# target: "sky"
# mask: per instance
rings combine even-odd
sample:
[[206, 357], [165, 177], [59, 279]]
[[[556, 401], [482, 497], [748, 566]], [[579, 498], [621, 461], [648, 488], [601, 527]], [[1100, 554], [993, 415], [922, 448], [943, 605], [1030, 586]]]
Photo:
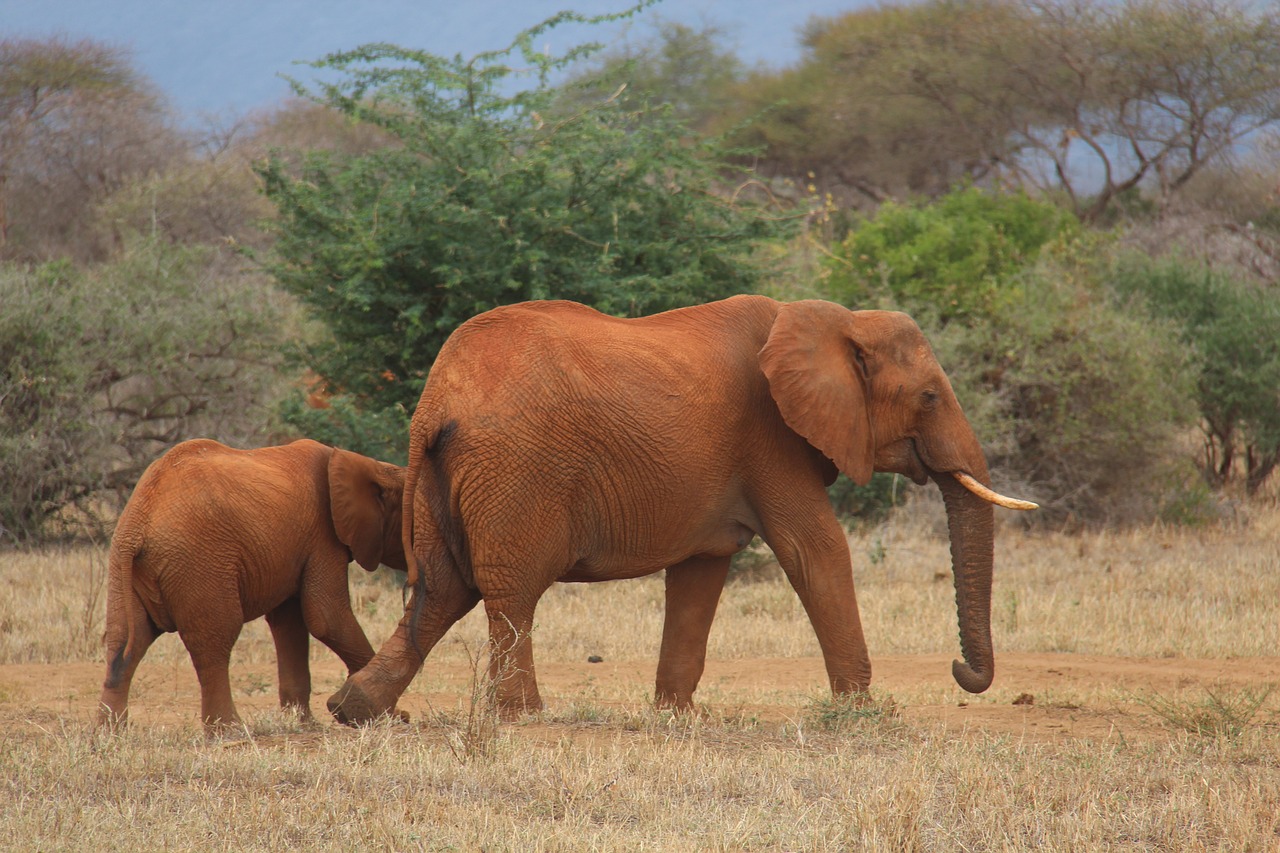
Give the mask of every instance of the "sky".
[[[447, 56], [474, 54], [507, 47], [516, 34], [565, 9], [591, 16], [626, 9], [628, 0], [267, 0], [0, 0], [0, 38], [64, 36], [74, 40], [87, 37], [129, 49], [138, 68], [164, 92], [173, 107], [189, 121], [240, 115], [278, 102], [290, 93], [282, 74], [309, 80], [310, 69], [297, 63], [366, 43], [383, 41]], [[725, 44], [748, 64], [762, 63], [776, 68], [793, 64], [800, 56], [799, 31], [811, 16], [831, 16], [871, 4], [871, 0], [662, 0], [625, 25], [556, 28], [536, 45], [555, 54], [587, 41], [615, 42], [651, 33], [655, 18], [698, 26], [715, 25], [725, 32]]]

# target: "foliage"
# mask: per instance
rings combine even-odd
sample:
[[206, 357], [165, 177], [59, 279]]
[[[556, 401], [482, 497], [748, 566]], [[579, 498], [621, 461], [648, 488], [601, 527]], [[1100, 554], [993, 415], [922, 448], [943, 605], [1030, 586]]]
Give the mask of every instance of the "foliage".
[[932, 2], [876, 6], [808, 23], [803, 36], [804, 56], [796, 66], [776, 72], [764, 68], [749, 75], [738, 88], [740, 109], [725, 116], [726, 126], [750, 119], [740, 139], [746, 144], [765, 148], [762, 168], [802, 181], [807, 176], [823, 193], [832, 192], [844, 204], [866, 199], [876, 203], [911, 195], [941, 196], [959, 181], [986, 179], [1008, 147], [1005, 129], [990, 116], [991, 108], [976, 99], [940, 105], [918, 96], [912, 89], [916, 61], [954, 59], [949, 74], [984, 78], [995, 92], [1000, 85], [988, 66], [965, 56], [954, 46], [975, 29], [1009, 33], [1018, 15], [1008, 4], [979, 2]]
[[928, 0], [917, 4], [875, 6], [811, 24], [805, 40], [806, 54], [799, 66], [776, 74], [761, 72], [743, 84], [744, 115], [785, 99], [785, 105], [753, 125], [749, 141], [768, 145], [767, 162], [793, 178], [813, 171], [824, 191], [849, 190], [879, 201], [908, 194], [941, 195], [959, 179], [1010, 181], [1063, 195], [1083, 221], [1098, 220], [1131, 188], [1153, 185], [1161, 202], [1175, 194], [1207, 164], [1224, 161], [1280, 120], [1280, 12], [1274, 4], [1252, 4], [1244, 0], [1136, 0], [1120, 4], [1096, 0]]
[[[277, 156], [260, 168], [267, 195], [279, 210], [273, 276], [330, 327], [332, 340], [304, 352], [307, 364], [362, 412], [414, 407], [430, 365], [447, 335], [462, 321], [493, 306], [531, 299], [563, 298], [583, 302], [610, 313], [633, 316], [754, 290], [763, 272], [750, 256], [757, 242], [779, 232], [779, 221], [744, 195], [720, 193], [723, 157], [715, 143], [692, 143], [669, 111], [630, 106], [610, 97], [593, 101], [568, 116], [553, 113], [557, 93], [546, 78], [583, 54], [583, 48], [557, 60], [532, 51], [532, 40], [549, 27], [578, 18], [563, 13], [518, 36], [510, 48], [463, 61], [387, 45], [372, 45], [327, 57], [315, 67], [343, 75], [310, 96], [357, 121], [373, 124], [395, 140], [395, 146], [356, 156], [317, 152], [305, 158], [297, 175]], [[502, 94], [514, 72], [506, 62], [515, 51], [540, 74], [537, 86], [510, 96]], [[379, 456], [396, 456], [402, 449], [390, 448]]]
[[1227, 485], [1238, 462], [1243, 463], [1247, 493], [1256, 494], [1280, 461], [1280, 328], [1280, 302], [1273, 288], [1255, 286], [1203, 265], [1174, 258], [1155, 261], [1131, 254], [1118, 263], [1113, 275], [1114, 286], [1122, 296], [1139, 299], [1152, 314], [1176, 323], [1181, 336], [1200, 356], [1197, 398], [1205, 441], [1200, 465], [1207, 482], [1216, 488]]
[[859, 486], [842, 474], [837, 479], [827, 490], [831, 504], [838, 517], [846, 524], [858, 522], [875, 522], [883, 520], [893, 508], [900, 502], [907, 483], [900, 475], [876, 472], [866, 486]]
[[363, 411], [351, 395], [341, 394], [328, 398], [326, 407], [313, 407], [302, 393], [294, 393], [283, 400], [280, 411], [283, 419], [292, 429], [320, 442], [400, 465], [407, 465], [407, 438], [409, 426], [409, 413], [403, 406], [394, 405], [378, 410]]
[[262, 282], [223, 268], [209, 250], [171, 247], [155, 241], [137, 241], [115, 262], [80, 270], [63, 261], [30, 270], [12, 265], [0, 267], [0, 454], [0, 480], [7, 485], [0, 499], [0, 539], [27, 541], [58, 533], [54, 519], [65, 521], [72, 506], [95, 520], [104, 509], [104, 492], [125, 493], [153, 458], [179, 440], [204, 434], [235, 442], [262, 438], [277, 367], [275, 344], [286, 314], [283, 304], [262, 289]]
[[966, 188], [933, 204], [887, 205], [881, 214], [859, 225], [835, 251], [830, 278], [831, 297], [859, 307], [892, 308], [912, 313], [930, 338], [999, 479], [1014, 483], [1012, 490], [1043, 503], [1037, 521], [1067, 523], [1141, 520], [1155, 516], [1161, 504], [1156, 485], [1171, 476], [1151, 476], [1177, 466], [1177, 432], [1192, 412], [1189, 383], [1195, 372], [1167, 326], [1121, 311], [1104, 285], [1108, 240], [1082, 232], [1071, 215], [1020, 194], [997, 196]]
[[149, 82], [139, 76], [121, 50], [89, 40], [74, 42], [56, 38], [46, 40], [0, 39], [0, 258], [40, 262], [66, 256], [80, 261], [103, 260], [116, 248], [95, 226], [95, 204], [136, 180], [156, 173], [184, 153], [185, 144], [171, 127], [162, 100]]
[[725, 32], [713, 26], [695, 28], [678, 22], [657, 20], [651, 38], [602, 53], [592, 66], [572, 75], [568, 83], [560, 88], [560, 109], [584, 106], [603, 99], [625, 87], [619, 94], [629, 104], [668, 107], [675, 119], [699, 128], [729, 107], [734, 97], [733, 86], [744, 74], [743, 64], [736, 55], [721, 46]]
[[1160, 487], [1176, 474], [1182, 455], [1178, 437], [1193, 415], [1192, 389], [1194, 362], [1168, 326], [1120, 310], [1112, 300], [1093, 257], [1097, 247], [1086, 243], [1043, 260], [1023, 275], [1021, 300], [980, 325], [952, 330], [960, 340], [956, 359], [966, 374], [967, 391], [986, 398], [973, 407], [987, 423], [977, 434], [987, 442], [989, 462], [1009, 480], [1028, 484], [1028, 493], [1046, 496], [1043, 521], [1128, 523], [1149, 520], [1160, 510]]
[[834, 248], [830, 287], [833, 298], [854, 306], [865, 304], [884, 292], [903, 304], [928, 307], [943, 320], [976, 320], [998, 313], [1018, 297], [1011, 287], [1015, 276], [1034, 259], [1046, 242], [1078, 232], [1074, 217], [1058, 208], [1020, 193], [998, 194], [968, 187], [952, 193], [932, 204], [884, 204], [871, 218], [854, 227], [844, 241]]

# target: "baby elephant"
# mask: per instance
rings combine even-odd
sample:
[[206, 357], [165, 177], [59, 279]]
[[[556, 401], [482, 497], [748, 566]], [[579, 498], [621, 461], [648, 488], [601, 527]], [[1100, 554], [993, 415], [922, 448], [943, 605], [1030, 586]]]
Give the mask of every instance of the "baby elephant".
[[276, 647], [281, 705], [310, 718], [309, 633], [331, 648], [353, 673], [368, 663], [374, 652], [351, 609], [346, 572], [352, 559], [371, 572], [381, 563], [403, 570], [406, 566], [401, 539], [401, 504], [405, 469], [308, 440], [254, 450], [234, 450], [211, 440], [191, 440], [174, 447], [145, 471], [121, 516], [111, 543], [105, 638], [107, 669], [99, 710], [100, 723], [113, 724], [125, 721], [130, 683], [140, 660], [159, 633], [177, 631], [193, 660], [202, 692], [202, 718], [207, 731], [240, 724], [231, 694], [228, 669], [231, 651], [244, 623], [265, 614]]

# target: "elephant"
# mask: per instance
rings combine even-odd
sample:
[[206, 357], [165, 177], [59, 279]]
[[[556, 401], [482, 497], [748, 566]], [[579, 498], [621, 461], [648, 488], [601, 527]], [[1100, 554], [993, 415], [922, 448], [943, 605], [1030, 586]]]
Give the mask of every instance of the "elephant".
[[151, 464], [140, 479], [118, 521], [110, 546], [105, 637], [107, 669], [99, 706], [99, 723], [110, 726], [126, 721], [128, 693], [138, 664], [159, 633], [177, 631], [193, 662], [201, 688], [201, 717], [207, 733], [240, 726], [229, 684], [229, 657], [243, 624], [264, 614], [277, 651], [280, 705], [310, 719], [309, 634], [336, 652], [351, 672], [362, 668], [374, 653], [351, 609], [347, 570], [352, 559], [369, 572], [384, 564], [404, 571], [407, 567], [401, 542], [401, 508], [406, 469], [306, 439], [280, 446], [241, 451], [204, 438], [180, 443]]
[[340, 722], [361, 723], [390, 710], [446, 630], [483, 599], [490, 631], [490, 673], [504, 717], [541, 708], [530, 637], [537, 600], [553, 582], [599, 582], [665, 572], [666, 609], [654, 693], [656, 705], [687, 711], [704, 668], [707, 639], [733, 554], [759, 536], [772, 548], [816, 632], [833, 694], [866, 693], [872, 670], [857, 608], [849, 546], [825, 492], [840, 470], [862, 485], [877, 471], [899, 472], [921, 485], [932, 479], [942, 492], [948, 517], [963, 662], [953, 662], [953, 677], [967, 692], [983, 692], [995, 676], [989, 619], [993, 560], [993, 503], [1022, 509], [1035, 507], [990, 491], [986, 459], [947, 378], [915, 321], [899, 312], [851, 310], [821, 299], [782, 303], [758, 294], [630, 319], [619, 319], [568, 301], [527, 302], [493, 309], [460, 325], [440, 350], [411, 421], [404, 538], [411, 596], [396, 630], [365, 668], [353, 673], [326, 704]]

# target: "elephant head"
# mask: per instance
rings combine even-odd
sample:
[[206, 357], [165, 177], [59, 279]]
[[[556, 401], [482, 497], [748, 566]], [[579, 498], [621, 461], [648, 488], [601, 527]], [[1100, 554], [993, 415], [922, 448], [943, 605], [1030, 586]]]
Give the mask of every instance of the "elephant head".
[[993, 557], [993, 504], [1028, 510], [1036, 505], [1003, 497], [983, 485], [989, 478], [985, 457], [948, 380], [917, 324], [905, 314], [885, 311], [851, 311], [828, 301], [802, 301], [781, 306], [759, 358], [773, 397], [786, 423], [857, 483], [866, 485], [874, 471], [901, 473], [920, 485], [933, 478], [943, 494], [948, 518], [962, 652], [966, 662], [954, 661], [953, 674], [960, 687], [976, 694], [988, 688], [995, 672], [990, 632], [990, 606]]
[[353, 559], [366, 570], [372, 572], [382, 563], [399, 570], [407, 569], [401, 534], [402, 503], [405, 475], [404, 468], [335, 448], [330, 458], [328, 469], [330, 501], [334, 529], [340, 541], [350, 549]]

